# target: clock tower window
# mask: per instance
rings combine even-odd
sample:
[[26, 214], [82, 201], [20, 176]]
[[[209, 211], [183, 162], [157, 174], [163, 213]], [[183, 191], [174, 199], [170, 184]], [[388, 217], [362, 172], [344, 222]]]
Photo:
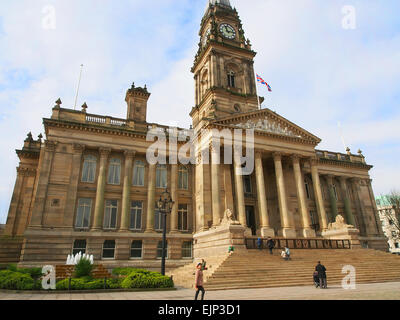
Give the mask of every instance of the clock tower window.
[[235, 88], [235, 73], [232, 71], [230, 71], [227, 75], [228, 83], [228, 87]]

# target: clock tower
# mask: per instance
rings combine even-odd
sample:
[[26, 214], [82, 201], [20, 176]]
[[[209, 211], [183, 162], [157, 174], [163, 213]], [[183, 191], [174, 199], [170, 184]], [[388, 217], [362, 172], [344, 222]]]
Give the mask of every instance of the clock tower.
[[253, 65], [256, 53], [251, 49], [250, 41], [245, 38], [243, 27], [237, 11], [231, 5], [229, 0], [209, 0], [207, 5], [205, 14], [201, 22], [199, 47], [192, 70], [195, 81], [195, 105], [190, 114], [195, 129], [201, 128], [206, 122], [220, 119], [238, 113], [258, 110], [258, 103], [254, 70]]

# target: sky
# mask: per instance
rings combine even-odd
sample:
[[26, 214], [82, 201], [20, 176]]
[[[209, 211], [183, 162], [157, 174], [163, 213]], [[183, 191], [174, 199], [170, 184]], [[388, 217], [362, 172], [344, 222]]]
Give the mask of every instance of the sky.
[[[126, 118], [125, 92], [134, 81], [136, 86], [146, 85], [152, 94], [149, 101], [147, 119], [151, 122], [188, 128], [192, 122], [189, 113], [194, 104], [194, 80], [190, 71], [198, 47], [200, 22], [208, 0], [122, 0], [118, 1], [104, 0], [1, 0], [0, 5], [0, 150], [3, 155], [0, 159], [0, 223], [5, 223], [15, 181], [18, 158], [14, 151], [21, 148], [28, 131], [36, 138], [43, 131], [42, 118], [49, 118], [56, 99], [61, 98], [63, 107], [73, 109], [78, 82], [80, 65], [84, 64], [77, 109], [86, 101], [90, 113]], [[400, 189], [400, 175], [397, 164], [400, 154], [400, 112], [398, 107], [400, 100], [400, 2], [396, 0], [329, 0], [231, 0], [231, 4], [237, 8], [247, 37], [256, 52], [255, 69], [271, 86], [273, 91], [269, 93], [265, 87], [258, 87], [260, 95], [266, 98], [263, 107], [269, 108], [322, 139], [318, 149], [344, 152], [343, 140], [354, 154], [361, 149], [368, 163], [374, 166], [370, 172], [375, 195], [387, 193], [393, 189]]]

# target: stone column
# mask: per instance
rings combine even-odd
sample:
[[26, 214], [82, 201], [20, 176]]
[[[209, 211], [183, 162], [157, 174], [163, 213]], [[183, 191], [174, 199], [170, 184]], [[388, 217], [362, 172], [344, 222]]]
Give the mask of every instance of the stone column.
[[217, 86], [216, 76], [217, 72], [216, 71], [217, 66], [216, 65], [216, 58], [215, 51], [212, 51], [211, 54], [211, 87]]
[[341, 176], [339, 180], [340, 180], [340, 182], [342, 194], [344, 205], [346, 220], [347, 224], [354, 225], [352, 226], [356, 227], [356, 225], [352, 211], [351, 204], [348, 191], [346, 180], [347, 178], [343, 176]]
[[145, 232], [149, 233], [154, 231], [154, 224], [155, 202], [155, 194], [156, 172], [156, 165], [154, 164], [149, 164], [148, 183], [148, 191], [147, 195], [148, 199], [147, 206], [146, 229]]
[[171, 195], [172, 199], [174, 202], [174, 204], [171, 211], [171, 233], [175, 233], [178, 232], [178, 190], [178, 165], [176, 164], [172, 164], [171, 167]]
[[15, 235], [15, 231], [18, 212], [17, 211], [21, 198], [21, 193], [24, 182], [25, 171], [23, 168], [19, 167], [17, 169], [17, 175], [15, 184], [11, 201], [7, 218], [6, 227], [5, 225], [4, 235], [10, 236], [14, 236]]
[[212, 214], [213, 222], [212, 226], [215, 227], [219, 225], [221, 217], [220, 206], [220, 154], [219, 149], [217, 149], [213, 146], [211, 146], [211, 177], [212, 199]]
[[311, 227], [311, 222], [309, 213], [307, 207], [307, 202], [305, 192], [304, 184], [304, 180], [301, 171], [300, 164], [300, 160], [297, 155], [293, 155], [292, 158], [294, 174], [296, 186], [297, 195], [299, 210], [302, 218], [303, 226], [303, 236], [307, 238], [315, 237], [315, 231]]
[[132, 177], [133, 173], [132, 171], [133, 163], [133, 159], [136, 151], [125, 151], [124, 156], [125, 154], [124, 174], [123, 195], [122, 199], [121, 222], [120, 231], [125, 232], [129, 230], [130, 212], [131, 203], [130, 199], [132, 183]]
[[323, 231], [327, 230], [328, 226], [326, 213], [322, 196], [320, 180], [317, 165], [317, 160], [315, 159], [311, 159], [311, 170], [313, 185], [314, 192], [317, 210], [321, 223], [321, 227], [322, 231]]
[[282, 161], [280, 153], [274, 153], [273, 156], [275, 168], [276, 181], [278, 194], [279, 208], [281, 219], [282, 234], [286, 238], [296, 238], [296, 232], [292, 223], [292, 218], [288, 210], [287, 200], [286, 193], [285, 184], [282, 166]]
[[270, 223], [268, 213], [267, 199], [266, 197], [265, 184], [263, 168], [262, 161], [262, 156], [261, 152], [255, 152], [255, 167], [256, 179], [257, 189], [258, 209], [260, 217], [261, 227], [261, 236], [266, 237], [270, 236], [272, 237], [275, 235], [274, 230], [270, 227]]
[[385, 236], [384, 235], [380, 222], [378, 210], [377, 208], [375, 199], [372, 187], [372, 181], [371, 179], [367, 179], [366, 181], [369, 193], [371, 204], [372, 202], [372, 205], [374, 213], [374, 217], [377, 233], [377, 235], [381, 236]]
[[96, 196], [95, 207], [93, 229], [98, 230], [102, 229], [103, 220], [104, 212], [104, 195], [106, 180], [106, 176], [108, 159], [111, 149], [109, 148], [100, 148], [99, 151], [100, 155], [99, 172], [97, 185]]
[[76, 207], [77, 194], [78, 186], [81, 175], [81, 171], [80, 171], [82, 160], [82, 156], [85, 146], [78, 144], [73, 144], [73, 150], [71, 171], [70, 180], [68, 187], [67, 197], [66, 200], [64, 214], [64, 218], [63, 225], [67, 227], [75, 226], [75, 221], [73, 221], [75, 215]]
[[334, 222], [338, 213], [337, 202], [334, 189], [334, 185], [333, 178], [335, 178], [331, 175], [327, 175], [326, 178], [327, 183], [328, 185], [330, 201], [331, 212], [330, 213], [330, 221], [328, 222]]
[[43, 218], [47, 196], [48, 186], [50, 175], [52, 169], [54, 154], [57, 142], [50, 141], [46, 140], [44, 146], [41, 151], [44, 153], [43, 157], [39, 163], [39, 176], [35, 200], [33, 208], [30, 226], [35, 227], [41, 227], [43, 224]]
[[234, 164], [235, 186], [236, 200], [237, 214], [237, 218], [241, 224], [243, 226], [247, 228], [246, 214], [245, 211], [244, 191], [243, 184], [242, 167], [240, 163], [239, 156], [240, 155], [235, 155], [234, 160]]
[[364, 206], [360, 197], [360, 188], [359, 183], [360, 185], [360, 179], [358, 178], [353, 178], [351, 179], [353, 191], [355, 198], [356, 207], [358, 214], [358, 227], [360, 231], [360, 235], [362, 236], [366, 236], [367, 234], [367, 230], [364, 217]]

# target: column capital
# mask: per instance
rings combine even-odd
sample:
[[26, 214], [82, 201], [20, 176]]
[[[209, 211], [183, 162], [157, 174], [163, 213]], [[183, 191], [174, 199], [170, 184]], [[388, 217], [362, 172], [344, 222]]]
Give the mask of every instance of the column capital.
[[273, 152], [272, 154], [274, 161], [281, 161], [282, 157], [282, 153], [280, 152]]
[[315, 156], [311, 157], [308, 159], [310, 163], [311, 166], [316, 166], [318, 163], [318, 158], [316, 156], [314, 157]]
[[132, 158], [136, 155], [136, 151], [132, 150], [127, 150], [125, 151], [124, 152], [125, 158], [130, 159], [134, 159]]
[[300, 156], [297, 154], [294, 154], [290, 155], [290, 157], [291, 158], [293, 163], [300, 163]]
[[77, 154], [79, 154], [83, 153], [83, 152], [85, 149], [85, 145], [81, 144], [73, 143], [73, 152]]
[[99, 152], [101, 157], [107, 157], [111, 152], [111, 148], [99, 148]]

